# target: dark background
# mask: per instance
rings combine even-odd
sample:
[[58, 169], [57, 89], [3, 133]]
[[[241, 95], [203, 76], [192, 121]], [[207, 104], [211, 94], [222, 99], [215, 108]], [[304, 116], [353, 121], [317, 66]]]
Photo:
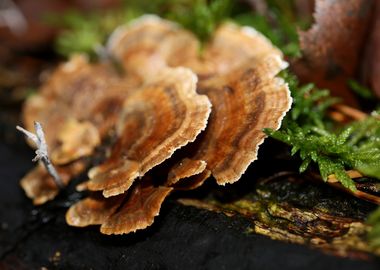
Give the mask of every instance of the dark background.
[[248, 220], [237, 217], [230, 218], [225, 215], [180, 205], [173, 198], [165, 202], [160, 215], [152, 226], [146, 230], [124, 236], [105, 236], [100, 234], [97, 227], [80, 229], [70, 227], [65, 223], [64, 214], [69, 203], [67, 198], [63, 199], [59, 198], [54, 202], [40, 207], [33, 207], [31, 202], [26, 198], [18, 184], [21, 177], [33, 166], [31, 159], [34, 153], [24, 144], [15, 146], [0, 143], [0, 269], [40, 269], [44, 266], [48, 269], [379, 269], [380, 263], [374, 259], [367, 261], [350, 260], [327, 255], [318, 250], [314, 250], [307, 247], [271, 240], [264, 236], [244, 233], [250, 224]]

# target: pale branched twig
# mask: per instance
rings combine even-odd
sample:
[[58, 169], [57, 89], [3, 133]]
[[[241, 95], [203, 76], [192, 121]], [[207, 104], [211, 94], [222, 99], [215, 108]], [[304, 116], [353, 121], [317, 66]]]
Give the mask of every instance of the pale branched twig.
[[37, 148], [36, 152], [35, 150], [36, 155], [33, 159], [34, 162], [39, 160], [43, 163], [47, 170], [50, 175], [52, 176], [55, 183], [59, 188], [63, 188], [65, 186], [64, 185], [60, 177], [51, 162], [48, 155], [48, 148], [45, 139], [44, 133], [41, 125], [39, 122], [35, 122], [34, 125], [36, 134], [34, 134], [30, 132], [19, 126], [16, 127], [17, 129], [18, 130], [25, 134], [25, 136], [34, 142]]

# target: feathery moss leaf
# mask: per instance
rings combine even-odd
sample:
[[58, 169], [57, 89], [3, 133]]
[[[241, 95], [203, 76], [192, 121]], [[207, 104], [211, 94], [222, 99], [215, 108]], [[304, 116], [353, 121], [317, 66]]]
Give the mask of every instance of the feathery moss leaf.
[[380, 179], [380, 121], [376, 113], [361, 121], [356, 121], [339, 128], [334, 127], [332, 122], [327, 117], [327, 110], [338, 100], [330, 97], [328, 90], [320, 90], [316, 88], [311, 84], [300, 86], [294, 76], [288, 73], [284, 73], [283, 76], [288, 83], [293, 99], [293, 105], [291, 110], [284, 119], [281, 129], [277, 131], [266, 129], [265, 132], [270, 136], [291, 146], [291, 155], [298, 153], [303, 162], [300, 166], [300, 172], [304, 172], [309, 166], [313, 162], [317, 165], [322, 178], [326, 181], [329, 174], [335, 174], [336, 178], [347, 188], [353, 191], [356, 190], [353, 180], [347, 175], [346, 170], [351, 169], [355, 169], [367, 176]]
[[55, 15], [47, 16], [46, 21], [50, 23], [64, 27], [65, 30], [58, 37], [56, 41], [56, 48], [57, 52], [67, 57], [71, 54], [79, 52], [89, 54], [92, 58], [96, 58], [96, 46], [104, 44], [109, 34], [118, 26], [124, 24], [137, 17], [143, 14], [150, 13], [155, 14], [174, 21], [180, 24], [194, 33], [202, 42], [207, 40], [212, 34], [220, 23], [230, 17], [233, 6], [231, 0], [212, 0], [214, 1], [200, 0], [193, 1], [187, 0], [161, 0], [157, 1], [133, 0], [125, 1], [125, 6], [117, 10], [110, 10], [103, 12], [91, 12], [87, 14], [71, 11], [59, 16]]
[[197, 0], [192, 2], [188, 4], [190, 5], [174, 6], [173, 9], [166, 16], [167, 18], [177, 22], [194, 33], [202, 41], [206, 41], [212, 34], [220, 23], [224, 20], [230, 16], [231, 8], [231, 0], [216, 0], [212, 1], [202, 0]]

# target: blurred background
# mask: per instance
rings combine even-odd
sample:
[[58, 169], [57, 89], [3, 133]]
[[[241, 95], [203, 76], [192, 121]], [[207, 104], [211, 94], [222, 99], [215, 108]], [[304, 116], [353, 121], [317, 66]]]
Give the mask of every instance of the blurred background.
[[[145, 13], [153, 13], [177, 21], [186, 27], [196, 31], [198, 36], [202, 39], [212, 32], [217, 22], [223, 18], [229, 17], [244, 24], [252, 25], [267, 36], [288, 55], [293, 56], [298, 54], [298, 42], [297, 29], [307, 27], [311, 22], [314, 0], [256, 0], [234, 1], [220, 0], [216, 1], [196, 0], [160, 0], [156, 1], [138, 0], [0, 0], [0, 140], [9, 144], [17, 145], [17, 140], [14, 135], [14, 126], [19, 123], [19, 114], [23, 100], [34, 93], [46, 78], [50, 71], [57, 63], [66, 59], [72, 53], [80, 52], [88, 54], [91, 58], [96, 60], [97, 48], [102, 45], [115, 27]], [[215, 5], [211, 9], [207, 6], [211, 4]]]

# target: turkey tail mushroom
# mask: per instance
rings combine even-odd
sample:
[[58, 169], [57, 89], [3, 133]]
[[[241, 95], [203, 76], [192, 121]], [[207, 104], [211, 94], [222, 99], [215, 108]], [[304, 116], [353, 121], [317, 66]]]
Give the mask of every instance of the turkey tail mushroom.
[[211, 105], [207, 97], [196, 93], [196, 77], [189, 69], [181, 68], [168, 68], [158, 73], [155, 78], [126, 98], [124, 102], [124, 107], [118, 126], [119, 138], [106, 162], [90, 170], [89, 175], [90, 179], [87, 185], [88, 189], [94, 191], [102, 190], [105, 197], [113, 196], [126, 192], [136, 178], [141, 177], [147, 172], [167, 159], [179, 148], [193, 141], [201, 131], [205, 129], [211, 109]]
[[[252, 28], [239, 26], [231, 23], [222, 24], [200, 54], [200, 44], [194, 35], [175, 24], [154, 16], [145, 16], [129, 24], [119, 28], [112, 34], [107, 46], [108, 53], [120, 63], [126, 72], [122, 76], [111, 68], [110, 63], [90, 64], [80, 58], [74, 59], [59, 68], [51, 80], [44, 86], [41, 94], [27, 104], [25, 111], [33, 114], [26, 116], [28, 122], [34, 117], [41, 118], [52, 124], [57, 122], [66, 123], [78, 135], [72, 137], [64, 129], [59, 136], [50, 130], [52, 149], [58, 149], [56, 161], [76, 163], [84, 155], [90, 157], [94, 148], [101, 143], [112, 129], [115, 140], [103, 162], [88, 171], [89, 180], [79, 186], [80, 190], [89, 190], [91, 195], [71, 206], [66, 215], [67, 223], [74, 226], [100, 225], [100, 231], [105, 234], [124, 234], [143, 229], [152, 224], [165, 198], [174, 190], [187, 190], [199, 187], [212, 175], [220, 186], [238, 181], [247, 168], [257, 157], [258, 148], [265, 138], [263, 128], [278, 129], [284, 116], [291, 106], [291, 98], [287, 84], [276, 75], [287, 66], [280, 50], [273, 46], [271, 42]], [[84, 134], [92, 134], [92, 139], [85, 142], [82, 151], [74, 151], [83, 139]], [[48, 103], [52, 100], [59, 104], [59, 114]]]

